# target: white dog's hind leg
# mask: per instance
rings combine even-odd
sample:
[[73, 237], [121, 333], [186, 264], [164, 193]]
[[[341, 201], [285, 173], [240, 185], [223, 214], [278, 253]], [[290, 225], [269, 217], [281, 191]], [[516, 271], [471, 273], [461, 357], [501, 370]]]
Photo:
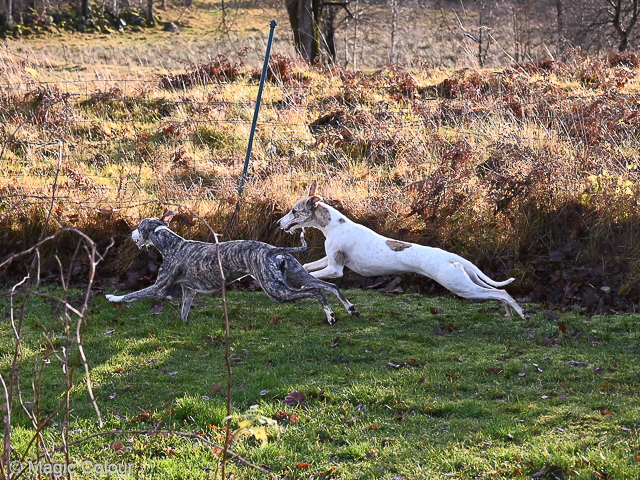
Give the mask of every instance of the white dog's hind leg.
[[[496, 300], [507, 306], [511, 307], [524, 319], [526, 318], [523, 311], [515, 301], [506, 291], [490, 287], [485, 287], [474, 282], [467, 268], [458, 262], [451, 262], [451, 265], [459, 272], [458, 275], [451, 275], [447, 282], [441, 282], [443, 286], [455, 293], [465, 298], [485, 300]], [[507, 309], [507, 316], [511, 312]]]
[[308, 272], [313, 276], [317, 278], [323, 279], [332, 278], [338, 278], [343, 276], [343, 265], [330, 265], [320, 270]]
[[303, 267], [308, 271], [318, 270], [324, 268], [328, 267], [328, 257], [325, 257], [321, 259], [310, 263], [304, 264]]

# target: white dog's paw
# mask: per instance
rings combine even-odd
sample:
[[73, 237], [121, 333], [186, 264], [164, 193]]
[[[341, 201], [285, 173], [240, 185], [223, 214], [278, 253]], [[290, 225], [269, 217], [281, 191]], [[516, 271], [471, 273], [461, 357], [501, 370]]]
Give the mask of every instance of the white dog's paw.
[[122, 300], [123, 296], [119, 296], [108, 294], [104, 296], [106, 297], [108, 301], [116, 303], [120, 302]]

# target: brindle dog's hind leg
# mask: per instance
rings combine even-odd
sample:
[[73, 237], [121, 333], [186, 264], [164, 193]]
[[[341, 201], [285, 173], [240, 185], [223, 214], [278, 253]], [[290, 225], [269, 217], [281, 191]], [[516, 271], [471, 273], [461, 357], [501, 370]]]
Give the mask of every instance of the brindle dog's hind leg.
[[196, 291], [190, 288], [183, 284], [182, 285], [182, 296], [181, 317], [184, 323], [188, 323], [188, 314], [193, 301], [197, 293]]
[[322, 305], [327, 318], [327, 322], [331, 325], [335, 324], [336, 319], [335, 315], [330, 306], [326, 298], [320, 289], [314, 288], [310, 288], [300, 289], [288, 286], [284, 280], [272, 281], [263, 281], [263, 279], [259, 279], [263, 289], [270, 299], [279, 302], [292, 302], [304, 298], [316, 297]]
[[356, 307], [350, 302], [334, 284], [323, 281], [309, 274], [301, 264], [292, 258], [286, 258], [286, 276], [287, 280], [307, 288], [315, 288], [319, 290], [325, 290], [330, 292], [336, 296], [345, 307], [349, 314], [358, 317], [360, 314]]

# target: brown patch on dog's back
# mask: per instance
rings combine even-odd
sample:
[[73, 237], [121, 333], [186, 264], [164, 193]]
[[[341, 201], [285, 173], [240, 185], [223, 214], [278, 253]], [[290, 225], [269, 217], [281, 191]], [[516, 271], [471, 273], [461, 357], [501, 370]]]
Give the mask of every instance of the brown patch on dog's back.
[[390, 249], [394, 251], [399, 252], [411, 247], [413, 245], [411, 244], [394, 240], [388, 240], [387, 239], [386, 244]]
[[334, 258], [338, 264], [342, 266], [346, 265], [347, 259], [345, 252], [339, 250], [334, 254]]
[[331, 215], [329, 210], [321, 206], [317, 206], [315, 210], [318, 223], [321, 227], [324, 227], [330, 223], [331, 219]]

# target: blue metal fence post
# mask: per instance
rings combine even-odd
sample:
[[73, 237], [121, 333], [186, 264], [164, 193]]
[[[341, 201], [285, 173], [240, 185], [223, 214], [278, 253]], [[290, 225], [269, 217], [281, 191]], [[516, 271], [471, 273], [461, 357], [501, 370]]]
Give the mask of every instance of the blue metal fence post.
[[271, 47], [275, 28], [277, 25], [277, 21], [273, 20], [270, 23], [270, 31], [266, 51], [263, 67], [260, 79], [259, 86], [254, 113], [248, 144], [243, 170], [238, 191], [238, 199], [236, 203], [236, 211], [239, 211], [239, 206], [247, 176], [247, 174], [252, 148], [259, 112], [262, 94], [267, 73]]

